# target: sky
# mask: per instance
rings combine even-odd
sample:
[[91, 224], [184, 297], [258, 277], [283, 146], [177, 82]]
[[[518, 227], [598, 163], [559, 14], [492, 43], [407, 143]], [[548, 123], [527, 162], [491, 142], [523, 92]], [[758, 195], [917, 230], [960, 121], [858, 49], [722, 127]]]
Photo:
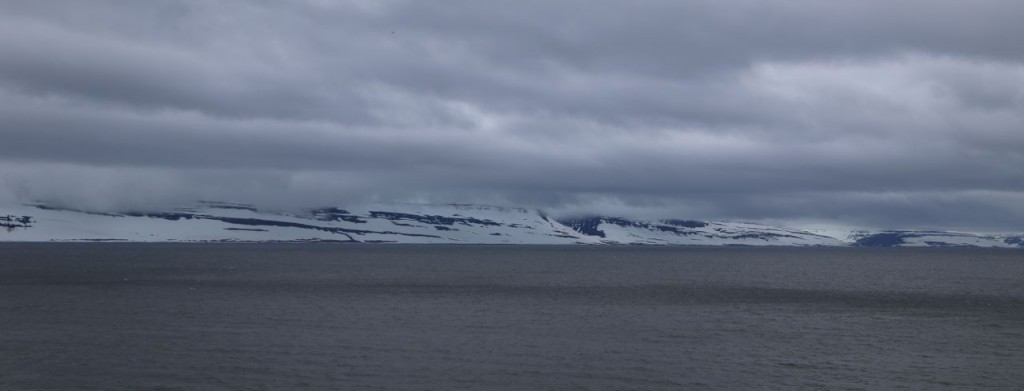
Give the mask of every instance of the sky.
[[793, 222], [887, 229], [918, 228], [1024, 231], [1024, 22], [1024, 2], [1017, 0], [822, 1], [818, 0], [478, 1], [309, 0], [305, 1], [65, 0], [0, 2], [0, 202], [47, 201], [94, 209], [155, 207], [201, 199], [247, 202], [272, 209], [381, 201], [490, 203], [540, 208], [554, 213]]

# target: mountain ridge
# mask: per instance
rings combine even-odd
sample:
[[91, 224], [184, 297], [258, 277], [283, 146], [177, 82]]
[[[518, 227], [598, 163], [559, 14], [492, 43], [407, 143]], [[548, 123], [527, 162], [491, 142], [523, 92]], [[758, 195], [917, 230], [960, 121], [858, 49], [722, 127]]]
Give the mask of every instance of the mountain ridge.
[[1024, 235], [986, 235], [960, 232], [896, 230], [874, 231], [849, 231], [839, 237], [819, 234], [813, 231], [754, 223], [673, 219], [649, 220], [594, 215], [571, 218], [553, 218], [540, 211], [521, 208], [463, 204], [379, 204], [356, 207], [332, 206], [306, 209], [298, 213], [287, 213], [263, 211], [251, 205], [216, 201], [202, 201], [192, 205], [163, 210], [107, 212], [89, 211], [41, 203], [0, 206], [0, 242], [81, 241], [162, 242], [320, 242], [387, 243], [655, 245], [728, 246], [981, 247], [1024, 248]]

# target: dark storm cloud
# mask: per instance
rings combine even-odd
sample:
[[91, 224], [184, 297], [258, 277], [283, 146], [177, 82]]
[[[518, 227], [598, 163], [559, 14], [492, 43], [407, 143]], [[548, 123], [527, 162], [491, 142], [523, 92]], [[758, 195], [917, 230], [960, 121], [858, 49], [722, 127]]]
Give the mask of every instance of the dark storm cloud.
[[47, 198], [106, 207], [217, 197], [286, 207], [366, 198], [512, 202], [577, 213], [589, 208], [636, 214], [669, 213], [702, 218], [834, 220], [877, 227], [943, 226], [1019, 230], [1024, 191], [1024, 53], [1015, 37], [1024, 36], [1024, 3], [1017, 1], [713, 1], [647, 1], [632, 4], [600, 1], [436, 2], [402, 1], [213, 2], [212, 1], [0, 2], [0, 167], [8, 198]]

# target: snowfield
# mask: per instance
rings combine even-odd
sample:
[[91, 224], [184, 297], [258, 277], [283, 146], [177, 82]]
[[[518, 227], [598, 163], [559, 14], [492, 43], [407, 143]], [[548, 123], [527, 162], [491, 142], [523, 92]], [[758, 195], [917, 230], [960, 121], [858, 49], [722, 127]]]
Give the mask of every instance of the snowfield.
[[749, 223], [715, 221], [671, 220], [648, 221], [605, 217], [554, 219], [539, 211], [517, 208], [457, 204], [437, 205], [411, 204], [384, 204], [351, 208], [330, 207], [311, 209], [296, 213], [281, 213], [262, 211], [248, 205], [217, 202], [202, 202], [195, 205], [163, 211], [126, 211], [115, 213], [81, 211], [41, 204], [0, 206], [0, 241], [24, 242], [67, 241], [184, 242], [278, 242], [327, 241], [363, 243], [522, 244], [611, 244], [634, 245], [769, 246], [933, 246], [1024, 247], [1021, 235], [989, 236], [961, 233], [921, 231], [850, 232], [839, 238], [802, 230]]

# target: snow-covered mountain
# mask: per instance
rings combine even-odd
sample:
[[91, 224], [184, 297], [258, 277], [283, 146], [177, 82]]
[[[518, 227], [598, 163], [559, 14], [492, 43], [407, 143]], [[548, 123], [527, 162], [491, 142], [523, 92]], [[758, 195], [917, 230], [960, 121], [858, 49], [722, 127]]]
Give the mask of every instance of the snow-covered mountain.
[[356, 209], [324, 208], [311, 209], [298, 213], [278, 213], [262, 211], [248, 205], [217, 202], [204, 202], [195, 206], [164, 211], [101, 213], [75, 210], [39, 204], [0, 208], [0, 229], [0, 241], [138, 241], [142, 242], [285, 241], [311, 241], [429, 243], [517, 243], [564, 244], [593, 242], [550, 219], [537, 213], [521, 209], [459, 205], [430, 205], [400, 204]]
[[874, 232], [856, 231], [851, 233], [850, 238], [853, 245], [863, 247], [991, 247], [1024, 248], [1024, 235], [987, 235], [959, 232], [931, 231], [888, 231]]
[[988, 236], [959, 233], [921, 231], [851, 232], [838, 238], [802, 230], [749, 223], [666, 219], [656, 221], [601, 217], [554, 219], [536, 210], [460, 204], [434, 205], [412, 204], [387, 204], [359, 207], [309, 209], [298, 213], [278, 213], [260, 210], [250, 205], [216, 202], [202, 202], [192, 206], [160, 211], [128, 211], [115, 213], [82, 211], [42, 204], [0, 206], [0, 241], [118, 241], [141, 242], [214, 242], [327, 241], [373, 243], [523, 244], [745, 245], [750, 246], [954, 246], [1011, 247], [1024, 248], [1024, 236]]
[[589, 217], [585, 218], [559, 220], [562, 224], [585, 236], [598, 239], [600, 243], [619, 244], [679, 245], [731, 245], [774, 246], [840, 246], [845, 244], [838, 239], [800, 230], [747, 223], [683, 220], [673, 220], [648, 221], [603, 217]]

